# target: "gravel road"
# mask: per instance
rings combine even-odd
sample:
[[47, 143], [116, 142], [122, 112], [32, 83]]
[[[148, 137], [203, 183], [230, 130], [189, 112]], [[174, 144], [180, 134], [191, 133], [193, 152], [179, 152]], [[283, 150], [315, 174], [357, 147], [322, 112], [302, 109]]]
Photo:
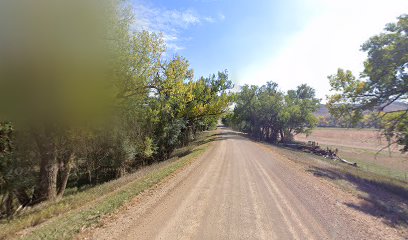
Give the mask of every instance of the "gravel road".
[[361, 200], [339, 188], [308, 173], [300, 166], [275, 152], [265, 145], [251, 141], [229, 130], [220, 130], [218, 139], [212, 143], [212, 147], [199, 159], [190, 166], [150, 191], [145, 192], [117, 215], [106, 220], [103, 226], [80, 236], [84, 239], [232, 239], [403, 239], [396, 229], [391, 228], [379, 219], [368, 214], [348, 207], [346, 203], [353, 202], [357, 204]]

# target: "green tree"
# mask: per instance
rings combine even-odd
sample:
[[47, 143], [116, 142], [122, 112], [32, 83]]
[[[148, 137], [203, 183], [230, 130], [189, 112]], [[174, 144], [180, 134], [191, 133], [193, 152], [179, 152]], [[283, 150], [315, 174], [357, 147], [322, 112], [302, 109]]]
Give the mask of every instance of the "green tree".
[[241, 90], [237, 95], [236, 104], [233, 116], [230, 117], [232, 125], [240, 130], [248, 133], [255, 138], [272, 142], [283, 142], [292, 140], [295, 134], [307, 132], [317, 124], [317, 120], [313, 113], [316, 111], [319, 105], [319, 100], [315, 98], [315, 94], [314, 90], [305, 84], [300, 86], [295, 90], [289, 90], [286, 95], [278, 89], [278, 85], [273, 82], [269, 82], [261, 87], [244, 85]]
[[289, 90], [285, 98], [286, 103], [284, 108], [283, 119], [283, 126], [280, 132], [282, 141], [292, 141], [294, 134], [304, 133], [308, 133], [312, 128], [316, 127], [318, 120], [313, 113], [318, 109], [320, 102], [315, 96], [315, 90], [305, 84], [301, 84], [303, 85], [298, 86], [296, 90]]
[[[396, 23], [387, 24], [384, 32], [370, 38], [367, 42], [362, 45], [362, 50], [367, 53], [368, 57], [364, 64], [364, 69], [360, 78], [356, 78], [350, 71], [338, 70], [337, 74], [329, 76], [330, 85], [334, 94], [328, 97], [328, 106], [332, 114], [339, 119], [343, 119], [352, 126], [356, 126], [364, 116], [365, 111], [376, 111], [380, 113], [389, 105], [397, 101], [407, 101], [408, 95], [408, 15], [401, 15]], [[403, 126], [408, 116], [408, 109], [404, 110], [399, 110], [394, 114], [390, 113], [378, 114], [386, 135], [392, 135], [397, 139], [396, 141], [404, 145], [403, 151], [407, 150], [406, 140], [408, 132]], [[389, 128], [384, 126], [390, 126], [391, 121], [393, 126], [401, 126]]]

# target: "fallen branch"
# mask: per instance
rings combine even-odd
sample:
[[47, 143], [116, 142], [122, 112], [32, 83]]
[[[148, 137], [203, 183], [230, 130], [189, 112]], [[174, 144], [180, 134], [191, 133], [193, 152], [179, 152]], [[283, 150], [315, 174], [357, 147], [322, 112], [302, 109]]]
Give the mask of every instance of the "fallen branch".
[[337, 159], [344, 163], [348, 164], [352, 166], [357, 167], [357, 163], [348, 161], [339, 157], [337, 157]]

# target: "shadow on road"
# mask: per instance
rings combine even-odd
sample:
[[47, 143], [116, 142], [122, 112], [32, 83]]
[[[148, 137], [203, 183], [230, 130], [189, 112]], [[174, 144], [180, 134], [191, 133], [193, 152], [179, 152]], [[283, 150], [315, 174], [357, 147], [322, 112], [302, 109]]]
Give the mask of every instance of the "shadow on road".
[[332, 180], [344, 180], [353, 185], [357, 190], [362, 192], [359, 197], [362, 201], [358, 204], [352, 203], [345, 203], [346, 206], [373, 216], [383, 219], [385, 223], [392, 227], [401, 226], [408, 226], [408, 189], [406, 188], [392, 183], [379, 180], [364, 179], [350, 173], [344, 172], [339, 169], [332, 168], [328, 169], [316, 167], [312, 167], [308, 171], [312, 173], [315, 176]]
[[224, 132], [212, 134], [211, 137], [204, 140], [194, 142], [194, 145], [197, 146], [211, 142], [213, 142], [231, 139], [235, 139], [245, 141], [249, 141], [249, 139], [247, 139], [245, 134], [236, 132], [228, 131], [224, 131]]

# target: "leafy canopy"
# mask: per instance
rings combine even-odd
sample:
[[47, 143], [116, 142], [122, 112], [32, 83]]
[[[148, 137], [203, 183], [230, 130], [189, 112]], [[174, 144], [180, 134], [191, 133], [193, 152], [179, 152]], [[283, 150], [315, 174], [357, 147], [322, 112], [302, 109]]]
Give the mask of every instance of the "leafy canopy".
[[408, 109], [397, 110], [393, 113], [382, 113], [386, 107], [397, 101], [406, 103], [408, 99], [408, 15], [401, 15], [396, 23], [390, 23], [386, 25], [384, 32], [372, 37], [362, 45], [362, 51], [366, 52], [368, 57], [364, 63], [364, 69], [359, 78], [355, 77], [350, 71], [339, 69], [336, 75], [329, 76], [330, 85], [334, 93], [328, 97], [328, 106], [331, 113], [336, 117], [341, 118], [350, 123], [350, 126], [354, 126], [361, 121], [367, 111], [375, 111], [381, 113], [376, 116], [382, 121], [381, 127], [384, 129], [384, 133], [388, 136], [392, 135], [396, 142], [404, 146], [403, 151], [408, 151], [408, 132], [405, 126], [408, 118]]

